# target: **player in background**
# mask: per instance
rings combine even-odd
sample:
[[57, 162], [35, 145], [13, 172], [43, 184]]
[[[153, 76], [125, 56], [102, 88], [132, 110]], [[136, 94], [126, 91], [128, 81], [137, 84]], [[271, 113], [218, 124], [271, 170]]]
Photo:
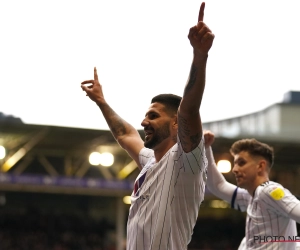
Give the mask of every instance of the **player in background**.
[[207, 187], [214, 195], [228, 202], [233, 208], [243, 212], [247, 210], [246, 225], [246, 235], [241, 244], [238, 250], [247, 249], [260, 249], [269, 250], [273, 249], [286, 250], [296, 250], [296, 240], [300, 240], [300, 238], [297, 234], [296, 222], [300, 223], [300, 201], [280, 184], [269, 180], [269, 174], [273, 164], [274, 156], [273, 148], [266, 144], [253, 139], [244, 139], [236, 141], [230, 148], [230, 152], [234, 158], [234, 165], [232, 171], [236, 178], [237, 186], [227, 182], [222, 174], [217, 170], [211, 146], [214, 140], [214, 133], [205, 130], [204, 134], [206, 151], [208, 162], [208, 172]]
[[[189, 30], [188, 38], [193, 49], [193, 59], [188, 79], [184, 89], [182, 98], [172, 94], [162, 94], [154, 97], [141, 123], [145, 132], [145, 141], [142, 140], [137, 130], [123, 119], [109, 106], [104, 97], [102, 87], [99, 82], [96, 67], [94, 71], [94, 79], [82, 82], [81, 87], [86, 93], [88, 97], [98, 105], [114, 137], [119, 144], [135, 161], [141, 171], [136, 180], [131, 197], [131, 205], [127, 225], [127, 250], [185, 250], [190, 241], [197, 218], [201, 201], [204, 199], [207, 160], [205, 154], [202, 126], [199, 110], [205, 86], [206, 68], [208, 53], [214, 40], [214, 36], [209, 28], [203, 21], [205, 4], [201, 3], [197, 24]], [[124, 96], [125, 100], [132, 97]], [[170, 83], [171, 90], [174, 83]]]

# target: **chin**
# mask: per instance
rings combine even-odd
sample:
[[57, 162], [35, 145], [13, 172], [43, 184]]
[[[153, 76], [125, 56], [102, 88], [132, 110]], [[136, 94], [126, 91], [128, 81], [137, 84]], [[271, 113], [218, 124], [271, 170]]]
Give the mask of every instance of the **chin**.
[[243, 183], [239, 182], [237, 182], [237, 186], [241, 188], [245, 188], [243, 186]]
[[145, 144], [144, 145], [146, 148], [153, 149], [151, 142], [147, 141], [143, 143]]

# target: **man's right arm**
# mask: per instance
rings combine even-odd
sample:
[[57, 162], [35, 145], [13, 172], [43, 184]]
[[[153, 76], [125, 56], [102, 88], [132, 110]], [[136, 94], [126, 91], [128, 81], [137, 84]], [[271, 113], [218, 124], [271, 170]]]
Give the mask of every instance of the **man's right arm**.
[[133, 160], [135, 160], [140, 169], [140, 163], [138, 157], [140, 150], [144, 147], [144, 143], [140, 136], [138, 132], [134, 127], [119, 116], [107, 103], [103, 103], [99, 104], [97, 103], [115, 139], [122, 148], [126, 150]]
[[207, 147], [206, 150], [206, 154], [208, 162], [207, 173], [207, 186], [208, 188], [213, 194], [221, 199], [225, 200], [229, 203], [231, 203], [232, 198], [233, 194], [237, 187], [234, 185], [226, 181], [224, 177], [217, 169], [213, 154], [211, 147]]
[[102, 87], [99, 82], [96, 68], [94, 68], [94, 80], [88, 80], [81, 83], [82, 90], [86, 92], [87, 96], [98, 105], [110, 129], [112, 134], [121, 147], [126, 150], [131, 157], [137, 164], [139, 168], [141, 168], [140, 163], [138, 158], [140, 150], [144, 147], [144, 143], [140, 136], [138, 132], [134, 127], [119, 116], [108, 104], [105, 99], [102, 91]]
[[206, 130], [204, 133], [205, 148], [207, 160], [208, 160], [207, 173], [207, 186], [208, 188], [213, 194], [221, 199], [225, 200], [230, 203], [231, 203], [232, 199], [232, 197], [237, 187], [234, 185], [226, 181], [223, 175], [218, 171], [213, 154], [213, 152], [211, 146], [213, 143], [215, 138], [213, 133], [211, 131]]

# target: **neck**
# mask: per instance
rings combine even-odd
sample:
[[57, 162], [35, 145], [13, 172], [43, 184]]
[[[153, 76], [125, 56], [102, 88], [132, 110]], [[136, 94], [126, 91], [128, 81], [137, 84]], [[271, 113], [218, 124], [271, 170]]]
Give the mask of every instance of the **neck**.
[[162, 143], [153, 149], [154, 151], [154, 155], [157, 163], [158, 162], [163, 158], [163, 157], [169, 150], [169, 149], [175, 145], [176, 144], [172, 141], [168, 141], [170, 142], [166, 144], [162, 142]]
[[255, 191], [258, 186], [270, 180], [269, 179], [268, 177], [262, 177], [264, 178], [259, 178], [252, 187], [248, 188], [247, 189], [247, 190], [251, 196], [254, 196]]

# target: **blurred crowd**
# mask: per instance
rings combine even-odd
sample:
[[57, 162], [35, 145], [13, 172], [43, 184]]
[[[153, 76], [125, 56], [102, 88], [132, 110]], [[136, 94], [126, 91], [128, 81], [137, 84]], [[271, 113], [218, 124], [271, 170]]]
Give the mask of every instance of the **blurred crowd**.
[[115, 250], [115, 245], [113, 235], [115, 228], [104, 220], [97, 222], [90, 220], [87, 218], [82, 218], [72, 215], [50, 215], [52, 214], [42, 215], [32, 210], [30, 213], [22, 215], [10, 214], [0, 215], [0, 250]]
[[[46, 214], [42, 214], [38, 211], [33, 209], [22, 215], [18, 214], [5, 212], [0, 213], [0, 250], [116, 250], [115, 237], [115, 227], [105, 220], [95, 221], [88, 217], [84, 217], [64, 214], [56, 215], [50, 213]], [[229, 220], [220, 220], [219, 222], [213, 219], [200, 219], [195, 228], [192, 240], [189, 245], [189, 250], [231, 250], [236, 249], [244, 234], [244, 230], [243, 225], [236, 224]]]
[[[6, 194], [6, 203], [0, 206], [0, 250], [116, 250], [116, 236], [115, 213], [114, 209], [117, 205], [114, 199], [96, 197], [74, 196], [27, 193], [18, 193], [12, 192]], [[202, 211], [195, 227], [188, 250], [236, 250], [245, 234], [245, 223], [244, 218], [240, 213], [230, 209], [228, 210], [224, 209], [216, 210], [214, 218], [208, 213], [212, 208], [207, 207], [203, 204]], [[112, 212], [110, 218], [108, 215], [109, 210]], [[124, 250], [125, 250], [125, 235], [124, 237]], [[127, 220], [125, 217], [124, 226]], [[299, 223], [298, 226], [298, 231], [300, 231]]]

